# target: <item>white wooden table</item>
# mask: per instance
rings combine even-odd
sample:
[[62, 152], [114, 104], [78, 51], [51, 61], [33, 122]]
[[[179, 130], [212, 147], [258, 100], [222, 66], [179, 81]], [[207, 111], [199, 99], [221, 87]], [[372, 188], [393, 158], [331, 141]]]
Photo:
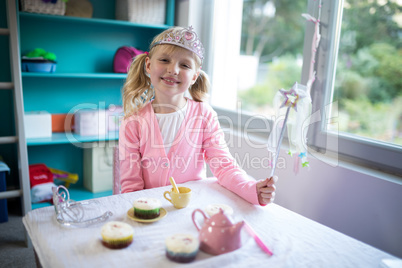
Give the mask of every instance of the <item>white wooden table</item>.
[[[55, 219], [55, 211], [53, 207], [49, 207], [33, 210], [22, 219], [32, 241], [42, 267], [176, 267], [182, 265], [166, 259], [164, 243], [165, 237], [175, 233], [189, 233], [197, 235], [197, 231], [191, 220], [191, 214], [195, 208], [204, 208], [211, 203], [222, 203], [231, 206], [235, 212], [233, 217], [237, 220], [245, 219], [254, 229], [267, 246], [273, 251], [274, 255], [270, 257], [259, 248], [253, 239], [244, 232], [242, 236], [244, 240], [243, 246], [236, 251], [217, 256], [213, 256], [200, 251], [195, 261], [184, 266], [189, 267], [312, 267], [381, 267], [382, 259], [396, 259], [395, 257], [302, 216], [272, 203], [265, 207], [254, 206], [221, 186], [213, 179], [182, 184], [192, 189], [192, 197], [189, 207], [177, 210], [163, 196], [163, 192], [172, 188], [168, 186], [126, 194], [116, 195], [95, 199], [97, 203], [86, 207], [86, 216], [91, 217], [98, 216], [109, 210], [114, 214], [109, 220], [125, 221], [134, 227], [134, 241], [129, 247], [119, 250], [112, 250], [104, 247], [100, 241], [100, 230], [103, 223], [83, 228], [61, 226]], [[154, 223], [138, 223], [127, 217], [127, 212], [131, 207], [134, 200], [142, 196], [159, 198], [168, 213], [166, 217]]]

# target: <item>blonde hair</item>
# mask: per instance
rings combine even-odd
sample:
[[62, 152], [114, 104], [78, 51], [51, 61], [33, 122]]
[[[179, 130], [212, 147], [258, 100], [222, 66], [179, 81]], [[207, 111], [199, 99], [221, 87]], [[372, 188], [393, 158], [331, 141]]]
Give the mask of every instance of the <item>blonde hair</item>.
[[[177, 50], [182, 50], [186, 49], [175, 45], [163, 44], [154, 44], [160, 41], [166, 33], [183, 30], [183, 27], [174, 27], [166, 30], [155, 37], [150, 46], [150, 50], [148, 54], [141, 54], [136, 56], [131, 65], [125, 82], [123, 88], [123, 105], [125, 116], [126, 118], [136, 113], [144, 107], [154, 96], [154, 91], [152, 87], [150, 78], [146, 71], [145, 67], [146, 59], [147, 57], [151, 58], [156, 49], [165, 48], [167, 53], [171, 53]], [[202, 61], [194, 52], [193, 55], [199, 75], [196, 81], [189, 89], [189, 93], [194, 101], [201, 102], [207, 97], [210, 85], [208, 76], [205, 72], [201, 70]]]

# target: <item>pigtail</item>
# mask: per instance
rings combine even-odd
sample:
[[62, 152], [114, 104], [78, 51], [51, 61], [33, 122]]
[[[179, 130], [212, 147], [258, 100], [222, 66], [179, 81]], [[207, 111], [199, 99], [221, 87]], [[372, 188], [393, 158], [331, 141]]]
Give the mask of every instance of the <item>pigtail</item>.
[[129, 69], [126, 81], [123, 87], [123, 106], [125, 117], [126, 118], [139, 111], [153, 96], [153, 91], [151, 87], [151, 81], [145, 70], [145, 60], [148, 55], [144, 53], [136, 56]]
[[208, 93], [210, 86], [208, 75], [203, 71], [201, 69], [198, 77], [195, 83], [189, 88], [189, 92], [192, 97], [193, 101], [201, 102], [205, 100], [208, 96]]

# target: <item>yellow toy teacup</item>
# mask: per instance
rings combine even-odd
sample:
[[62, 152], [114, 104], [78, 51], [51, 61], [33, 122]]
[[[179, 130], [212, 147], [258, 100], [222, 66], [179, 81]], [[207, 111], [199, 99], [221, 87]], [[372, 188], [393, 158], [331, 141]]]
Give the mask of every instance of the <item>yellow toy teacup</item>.
[[[171, 191], [165, 191], [164, 194], [165, 199], [166, 199], [174, 205], [174, 207], [180, 209], [186, 207], [189, 203], [191, 196], [191, 189], [186, 187], [178, 187], [179, 191], [179, 193], [174, 192], [173, 188], [172, 187]], [[168, 194], [170, 197], [169, 199], [167, 196]]]

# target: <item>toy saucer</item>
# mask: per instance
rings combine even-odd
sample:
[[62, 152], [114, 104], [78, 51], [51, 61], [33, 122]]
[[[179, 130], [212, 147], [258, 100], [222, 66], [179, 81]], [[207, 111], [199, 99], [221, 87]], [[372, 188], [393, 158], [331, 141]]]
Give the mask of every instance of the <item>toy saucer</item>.
[[157, 221], [163, 218], [167, 215], [167, 211], [163, 208], [160, 208], [160, 215], [158, 217], [151, 219], [143, 219], [139, 218], [134, 215], [134, 209], [132, 206], [127, 212], [127, 216], [131, 219], [135, 221], [145, 223], [149, 223]]

